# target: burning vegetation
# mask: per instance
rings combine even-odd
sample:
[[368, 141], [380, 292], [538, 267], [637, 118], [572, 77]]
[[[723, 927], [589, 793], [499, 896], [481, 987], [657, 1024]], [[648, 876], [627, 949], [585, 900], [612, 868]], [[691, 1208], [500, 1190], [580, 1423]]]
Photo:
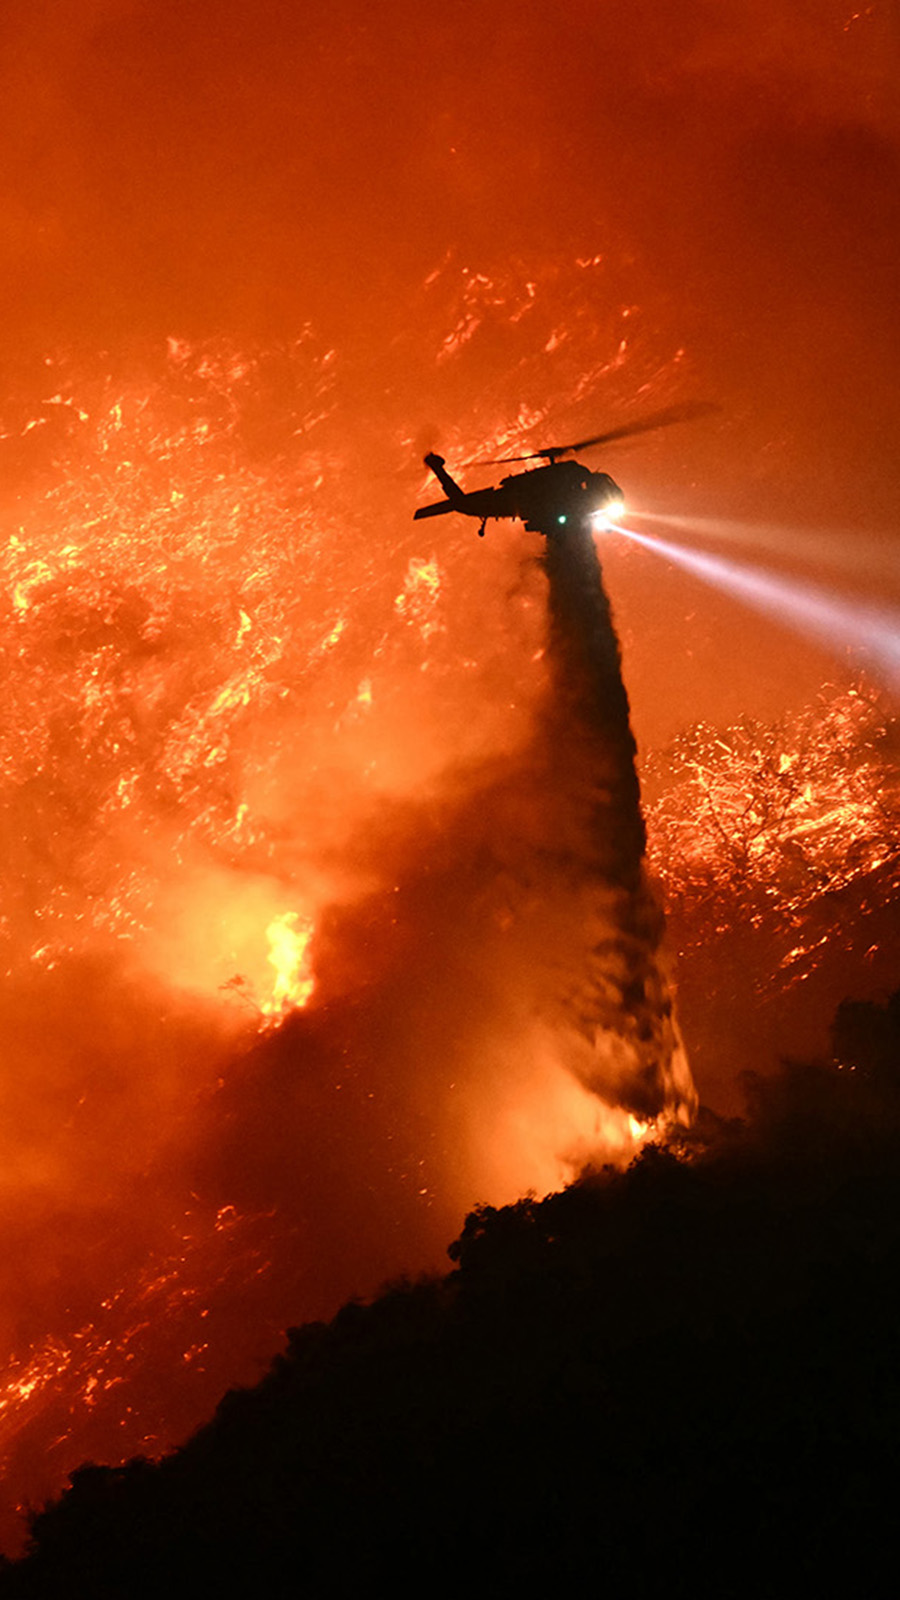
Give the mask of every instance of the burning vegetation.
[[164, 373], [141, 384], [51, 363], [49, 386], [7, 403], [3, 646], [10, 714], [0, 744], [6, 853], [14, 867], [2, 925], [8, 979], [4, 1002], [13, 1071], [6, 1081], [7, 1372], [0, 1424], [15, 1492], [34, 1493], [84, 1454], [160, 1450], [199, 1420], [229, 1379], [248, 1373], [298, 1309], [318, 1315], [405, 1265], [435, 1265], [468, 1204], [557, 1187], [593, 1157], [626, 1161], [659, 1123], [688, 1117], [694, 1100], [659, 956], [661, 918], [645, 880], [634, 745], [607, 603], [596, 576], [588, 613], [572, 612], [562, 569], [549, 571], [555, 611], [547, 650], [544, 573], [508, 544], [492, 552], [494, 575], [474, 605], [460, 540], [424, 554], [410, 529], [375, 543], [345, 501], [350, 462], [330, 425], [334, 357], [309, 335], [267, 354], [169, 341]]
[[[436, 447], [454, 460], [527, 452], [536, 437], [576, 438], [700, 393], [723, 402], [723, 426], [702, 442], [658, 440], [608, 465], [661, 513], [808, 521], [810, 568], [818, 571], [824, 525], [866, 529], [842, 574], [894, 584], [896, 372], [885, 330], [896, 300], [896, 48], [889, 8], [749, 0], [735, 7], [535, 6], [305, 6], [64, 0], [52, 10], [13, 8], [2, 27], [8, 81], [0, 265], [6, 305], [0, 409], [0, 647], [5, 678], [0, 743], [4, 1075], [0, 1084], [0, 1442], [3, 1537], [81, 1461], [161, 1455], [206, 1418], [227, 1386], [255, 1379], [292, 1321], [323, 1316], [401, 1271], [437, 1268], [470, 1206], [551, 1193], [593, 1160], [622, 1165], [695, 1104], [673, 1012], [658, 906], [645, 877], [631, 729], [607, 658], [614, 716], [575, 704], [566, 731], [552, 717], [562, 658], [549, 649], [542, 544], [411, 526], [421, 454]], [[890, 719], [877, 740], [862, 695], [843, 692], [774, 730], [786, 700], [810, 699], [835, 665], [782, 632], [774, 652], [751, 620], [615, 547], [604, 552], [641, 744], [662, 743], [693, 714], [709, 724], [668, 768], [649, 759], [651, 860], [670, 901], [683, 1027], [701, 1093], [721, 1107], [740, 1069], [807, 1045], [857, 978], [892, 988], [894, 857]], [[650, 1236], [625, 1243], [607, 1300], [648, 1249], [641, 1322], [604, 1349], [629, 1375], [617, 1442], [633, 1453], [629, 1567], [645, 1533], [641, 1407], [683, 1403], [678, 1341], [649, 1382], [639, 1358], [667, 1267]], [[560, 1212], [534, 1204], [467, 1229], [460, 1263], [492, 1257]], [[674, 1539], [691, 1520], [675, 1477], [659, 1486]], [[601, 1309], [572, 1361], [596, 1365]], [[504, 1325], [493, 1372], [502, 1373], [519, 1326]], [[527, 1426], [509, 1450], [530, 1464]], [[749, 705], [759, 721], [722, 734]]]
[[[161, 1452], [201, 1420], [230, 1381], [252, 1377], [291, 1319], [321, 1315], [403, 1267], [436, 1266], [468, 1205], [558, 1187], [592, 1159], [624, 1162], [664, 1125], [689, 1119], [695, 1098], [672, 1011], [659, 908], [647, 882], [633, 739], [615, 635], [591, 547], [534, 545], [525, 563], [513, 545], [446, 534], [438, 556], [399, 517], [379, 543], [349, 501], [355, 466], [332, 423], [335, 357], [310, 334], [274, 352], [170, 341], [164, 373], [129, 382], [56, 364], [42, 402], [26, 393], [8, 407], [4, 653], [9, 698], [0, 751], [10, 889], [4, 910], [10, 1074], [6, 1081], [7, 1372], [0, 1426], [14, 1500], [47, 1492], [81, 1458]], [[827, 849], [848, 891], [893, 872], [890, 721], [860, 689], [834, 694], [785, 725], [697, 730], [648, 763], [650, 860], [665, 888], [702, 1067], [712, 1058], [690, 991], [710, 929], [726, 930], [730, 895], [767, 952], [782, 935], [794, 965], [828, 896]], [[466, 453], [492, 450], [501, 430], [466, 444]]]
[[[649, 760], [645, 777], [650, 800], [650, 863], [666, 884], [667, 903], [681, 925], [695, 927], [694, 949], [711, 924], [721, 933], [733, 924], [736, 903], [753, 927], [802, 931], [815, 904], [861, 883], [870, 905], [891, 898], [900, 886], [900, 784], [898, 780], [896, 719], [872, 687], [825, 690], [816, 702], [770, 725], [748, 718], [725, 730], [699, 724]], [[807, 954], [802, 944], [790, 953], [792, 958]]]
[[664, 888], [670, 938], [677, 957], [680, 1006], [703, 1096], [738, 1109], [738, 1096], [721, 1089], [781, 1055], [827, 1054], [826, 1023], [844, 994], [876, 995], [889, 989], [895, 974], [900, 876], [897, 722], [889, 700], [867, 682], [844, 687], [825, 688], [815, 701], [769, 723], [747, 717], [731, 727], [696, 726], [647, 759], [645, 770], [650, 861]]

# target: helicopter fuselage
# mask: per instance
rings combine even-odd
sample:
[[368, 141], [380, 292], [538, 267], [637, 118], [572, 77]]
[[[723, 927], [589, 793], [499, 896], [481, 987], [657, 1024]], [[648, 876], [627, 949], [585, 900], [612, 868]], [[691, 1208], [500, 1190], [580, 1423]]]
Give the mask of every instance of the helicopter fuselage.
[[623, 500], [622, 491], [608, 474], [589, 471], [575, 460], [554, 463], [505, 477], [494, 493], [503, 498], [510, 508], [502, 514], [522, 520], [527, 529], [548, 534], [570, 523], [582, 523], [603, 512], [606, 506]]
[[415, 519], [443, 514], [454, 511], [481, 519], [482, 525], [489, 519], [514, 519], [522, 521], [526, 528], [548, 536], [561, 531], [568, 525], [584, 524], [614, 505], [622, 506], [622, 491], [608, 474], [592, 472], [576, 461], [558, 461], [504, 477], [497, 486], [467, 493], [446, 473], [443, 458], [431, 455], [424, 458], [448, 495], [446, 501], [416, 509]]
[[481, 519], [480, 535], [489, 519], [520, 519], [528, 529], [550, 536], [563, 533], [569, 523], [585, 529], [597, 518], [600, 524], [614, 520], [624, 511], [624, 498], [617, 484], [604, 472], [591, 472], [575, 460], [562, 460], [586, 449], [608, 444], [715, 413], [719, 408], [715, 403], [697, 401], [675, 404], [603, 432], [566, 444], [555, 444], [522, 454], [477, 463], [491, 465], [542, 460], [547, 464], [507, 476], [495, 487], [466, 493], [446, 471], [444, 458], [434, 452], [425, 456], [425, 463], [438, 479], [447, 499], [415, 510], [415, 520], [455, 512]]

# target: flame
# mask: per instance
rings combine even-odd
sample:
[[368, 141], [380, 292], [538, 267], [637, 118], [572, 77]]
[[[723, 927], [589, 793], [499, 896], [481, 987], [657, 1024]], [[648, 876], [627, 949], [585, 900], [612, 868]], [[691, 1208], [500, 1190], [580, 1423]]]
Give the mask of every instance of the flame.
[[409, 561], [404, 587], [395, 599], [395, 608], [398, 615], [418, 626], [422, 638], [428, 640], [440, 627], [437, 611], [441, 582], [439, 565], [435, 556], [428, 560], [415, 557]]
[[309, 948], [314, 930], [313, 921], [302, 919], [297, 912], [287, 912], [272, 920], [265, 931], [269, 946], [268, 962], [274, 969], [276, 977], [271, 996], [261, 1009], [268, 1016], [280, 1016], [289, 1010], [305, 1007], [314, 992], [314, 983], [309, 966]]

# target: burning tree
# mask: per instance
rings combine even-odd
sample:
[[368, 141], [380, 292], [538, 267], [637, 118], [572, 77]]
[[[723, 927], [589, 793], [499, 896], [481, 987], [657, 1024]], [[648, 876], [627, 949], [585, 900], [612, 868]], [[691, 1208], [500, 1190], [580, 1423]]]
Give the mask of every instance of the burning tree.
[[861, 684], [823, 690], [815, 702], [770, 723], [746, 718], [721, 732], [703, 724], [684, 733], [668, 750], [650, 759], [647, 770], [649, 857], [664, 884], [671, 944], [678, 957], [679, 1014], [702, 1099], [740, 1109], [737, 1086], [745, 1072], [765, 1072], [786, 1056], [807, 1059], [829, 1054], [827, 1027], [836, 1003], [846, 996], [872, 996], [895, 986], [900, 897], [900, 789], [896, 774], [897, 719], [872, 689]]
[[705, 933], [711, 922], [720, 933], [733, 923], [737, 913], [757, 927], [772, 919], [783, 928], [800, 926], [814, 902], [866, 878], [888, 892], [900, 885], [900, 787], [896, 776], [897, 722], [875, 691], [861, 683], [849, 688], [824, 690], [815, 702], [772, 723], [746, 717], [722, 732], [702, 722], [686, 731], [665, 751], [650, 758], [645, 775], [651, 865], [665, 883], [671, 914]]

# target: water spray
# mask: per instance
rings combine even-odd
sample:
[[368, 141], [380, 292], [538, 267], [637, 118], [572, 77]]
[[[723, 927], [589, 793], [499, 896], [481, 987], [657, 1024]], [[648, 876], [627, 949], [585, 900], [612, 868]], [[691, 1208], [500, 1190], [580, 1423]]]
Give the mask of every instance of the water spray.
[[696, 1099], [673, 1013], [672, 997], [662, 957], [663, 913], [644, 870], [646, 840], [628, 699], [622, 675], [620, 651], [589, 520], [548, 537], [544, 564], [548, 579], [550, 695], [545, 714], [545, 736], [558, 821], [565, 824], [573, 855], [567, 864], [561, 851], [556, 870], [574, 874], [584, 913], [585, 946], [580, 961], [567, 974], [560, 997], [566, 1023], [575, 1029], [584, 1048], [575, 1049], [571, 1065], [588, 1087], [648, 1120], [664, 1114], [689, 1121]]

